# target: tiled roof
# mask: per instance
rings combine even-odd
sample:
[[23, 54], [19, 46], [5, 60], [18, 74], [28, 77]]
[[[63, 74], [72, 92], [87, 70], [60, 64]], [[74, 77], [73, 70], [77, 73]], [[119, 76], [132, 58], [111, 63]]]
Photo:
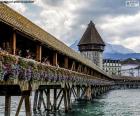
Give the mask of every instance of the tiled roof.
[[83, 57], [78, 53], [73, 50], [60, 41], [50, 34], [42, 29], [38, 26], [33, 23], [29, 20], [15, 11], [4, 4], [0, 4], [0, 21], [1, 21], [13, 27], [17, 30], [43, 43], [60, 52], [84, 64], [101, 73], [109, 77], [108, 75], [97, 66], [90, 61], [91, 60], [86, 59]]
[[80, 41], [78, 45], [92, 44], [94, 44], [105, 45], [105, 44], [102, 39], [95, 27], [95, 26], [91, 20], [90, 23], [89, 23], [87, 28]]

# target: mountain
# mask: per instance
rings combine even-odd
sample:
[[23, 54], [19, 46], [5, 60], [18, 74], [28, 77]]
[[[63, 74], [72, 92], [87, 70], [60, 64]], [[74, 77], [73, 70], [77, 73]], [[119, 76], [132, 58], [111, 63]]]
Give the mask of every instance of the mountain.
[[78, 46], [77, 46], [79, 42], [79, 40], [77, 40], [69, 47], [76, 51], [78, 51]]
[[114, 53], [112, 54], [117, 53], [125, 54], [132, 53], [136, 53], [132, 50], [124, 47], [125, 46], [119, 45], [118, 45], [106, 43], [106, 45], [104, 53]]
[[[140, 59], [140, 53], [135, 53], [133, 50], [126, 48], [125, 47], [121, 45], [117, 45], [106, 43], [105, 52], [104, 50], [103, 56], [104, 58], [109, 59], [118, 59], [122, 60], [130, 58]], [[77, 39], [76, 41], [69, 47], [76, 51], [78, 51], [78, 47], [77, 46], [79, 42]]]
[[130, 53], [126, 54], [116, 53], [103, 53], [104, 60], [105, 59], [110, 59], [119, 60], [117, 59], [122, 60], [124, 60], [129, 58], [140, 59], [140, 53]]

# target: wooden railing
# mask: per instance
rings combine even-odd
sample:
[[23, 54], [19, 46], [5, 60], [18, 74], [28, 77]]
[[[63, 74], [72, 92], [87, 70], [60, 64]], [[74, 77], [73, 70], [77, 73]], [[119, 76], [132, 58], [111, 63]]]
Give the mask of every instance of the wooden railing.
[[9, 54], [6, 52], [0, 52], [0, 84], [9, 84], [7, 83], [14, 84], [18, 84], [24, 90], [29, 88], [29, 84], [31, 84], [32, 88], [33, 89], [37, 89], [39, 85], [46, 85], [50, 83], [58, 84], [69, 83], [73, 84], [90, 85], [107, 85], [112, 84], [112, 82], [96, 77], [93, 76], [80, 73], [66, 69], [48, 65], [41, 63], [31, 59], [27, 59], [17, 56]]

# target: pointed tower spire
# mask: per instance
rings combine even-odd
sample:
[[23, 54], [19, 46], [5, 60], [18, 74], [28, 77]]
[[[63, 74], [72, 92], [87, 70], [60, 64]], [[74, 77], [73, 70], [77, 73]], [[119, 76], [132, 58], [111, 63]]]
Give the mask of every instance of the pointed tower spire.
[[102, 59], [103, 61], [102, 52], [103, 54], [105, 44], [97, 30], [94, 23], [91, 20], [90, 23], [89, 23], [87, 28], [82, 37], [78, 45], [79, 50], [83, 56], [84, 56], [90, 59], [91, 60], [97, 65], [102, 68]]
[[79, 47], [79, 45], [88, 44], [96, 44], [105, 45], [105, 44], [98, 32], [96, 28], [95, 29], [95, 25], [91, 20], [90, 23], [89, 23], [87, 28], [80, 41], [78, 45]]

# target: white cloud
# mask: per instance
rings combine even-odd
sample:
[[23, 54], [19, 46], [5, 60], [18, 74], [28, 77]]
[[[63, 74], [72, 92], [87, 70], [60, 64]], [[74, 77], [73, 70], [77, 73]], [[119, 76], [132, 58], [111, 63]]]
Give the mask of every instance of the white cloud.
[[22, 3], [10, 3], [7, 5], [14, 9], [18, 12], [22, 14], [25, 13], [26, 9], [27, 10], [26, 6]]
[[120, 44], [126, 47], [134, 50], [138, 52], [139, 52], [140, 46], [139, 48], [140, 42], [140, 25], [139, 27], [140, 23], [140, 12], [136, 14], [131, 16], [129, 15], [123, 15], [115, 17], [108, 16], [104, 18], [104, 22], [100, 25], [100, 27], [103, 32], [104, 37], [108, 37], [109, 38], [105, 38], [107, 42], [108, 41], [110, 43], [116, 44]]
[[[24, 4], [11, 4], [10, 6], [20, 12], [26, 16], [41, 27], [53, 35], [60, 40], [69, 45], [75, 42], [75, 40], [80, 39], [86, 28], [90, 20], [92, 20], [96, 22], [96, 26], [105, 42], [107, 42], [117, 44], [123, 44], [123, 46], [128, 47], [138, 52], [139, 52], [140, 48], [139, 49], [140, 42], [139, 38], [140, 34], [139, 32], [140, 30], [140, 14], [139, 10], [128, 9], [124, 7], [121, 6], [123, 2], [123, 0], [118, 0], [115, 5], [111, 0], [107, 3], [106, 4], [106, 0], [102, 0], [102, 2], [101, 2], [97, 0], [87, 0], [89, 1], [81, 0], [35, 0], [35, 2], [33, 5], [37, 7], [37, 9], [33, 9], [28, 6], [28, 7]], [[37, 14], [35, 14], [35, 10], [37, 10]], [[118, 9], [114, 10], [114, 7]], [[117, 5], [118, 2], [118, 7]]]

